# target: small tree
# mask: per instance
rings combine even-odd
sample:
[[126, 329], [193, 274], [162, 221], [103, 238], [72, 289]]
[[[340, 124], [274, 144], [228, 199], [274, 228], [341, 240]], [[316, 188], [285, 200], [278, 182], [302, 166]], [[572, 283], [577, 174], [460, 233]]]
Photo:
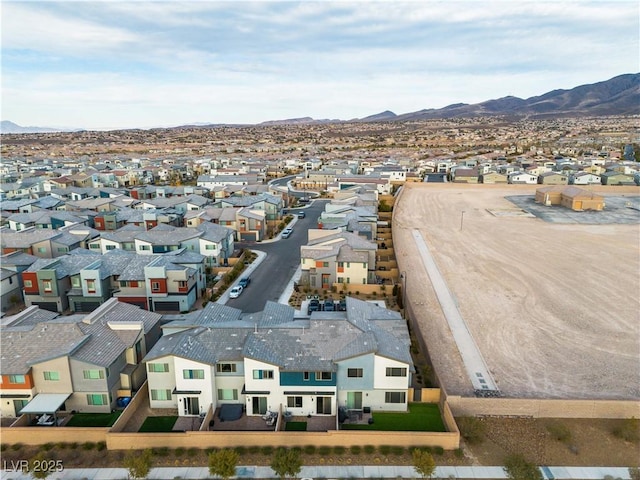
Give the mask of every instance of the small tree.
[[640, 468], [636, 467], [631, 467], [628, 469], [629, 475], [631, 480], [640, 480]]
[[536, 465], [528, 461], [520, 454], [512, 454], [505, 458], [504, 470], [510, 480], [543, 480], [542, 474]]
[[125, 456], [124, 463], [125, 468], [127, 468], [129, 476], [135, 479], [140, 479], [147, 478], [152, 466], [152, 453], [151, 449], [146, 449], [141, 453], [132, 450]]
[[227, 479], [235, 475], [236, 467], [239, 461], [239, 454], [235, 450], [227, 449], [224, 449], [210, 453], [208, 457], [209, 471], [211, 475], [216, 475], [226, 480]]
[[436, 467], [435, 462], [431, 453], [425, 450], [417, 449], [412, 450], [412, 457], [413, 465], [417, 473], [420, 474], [423, 478], [427, 477], [431, 478], [434, 472]]
[[270, 466], [275, 473], [282, 479], [286, 476], [295, 476], [300, 472], [302, 465], [302, 461], [300, 457], [300, 452], [297, 450], [286, 449], [281, 447], [276, 450], [271, 462]]
[[45, 479], [54, 469], [49, 467], [52, 462], [48, 459], [44, 452], [40, 451], [29, 460], [29, 470], [34, 478], [39, 479]]

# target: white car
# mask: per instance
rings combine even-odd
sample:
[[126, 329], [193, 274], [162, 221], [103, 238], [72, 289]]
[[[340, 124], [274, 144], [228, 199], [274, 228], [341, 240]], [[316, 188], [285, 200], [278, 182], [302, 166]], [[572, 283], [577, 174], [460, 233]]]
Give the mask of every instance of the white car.
[[239, 285], [232, 288], [229, 293], [229, 297], [232, 298], [238, 298], [242, 292], [243, 291], [243, 287]]
[[294, 229], [288, 228], [287, 228], [283, 230], [281, 236], [283, 238], [287, 238], [292, 234], [293, 230]]

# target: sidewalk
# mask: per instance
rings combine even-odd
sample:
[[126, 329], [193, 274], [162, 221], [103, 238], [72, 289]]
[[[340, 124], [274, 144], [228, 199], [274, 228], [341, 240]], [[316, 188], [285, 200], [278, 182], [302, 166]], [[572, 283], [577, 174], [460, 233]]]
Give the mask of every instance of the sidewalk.
[[[300, 474], [295, 478], [304, 479], [335, 479], [344, 478], [359, 479], [382, 478], [421, 478], [412, 466], [307, 466], [302, 468]], [[616, 479], [630, 480], [628, 469], [624, 467], [541, 467], [544, 479], [571, 480], [601, 480], [608, 475]], [[507, 478], [502, 467], [478, 467], [468, 466], [448, 467], [437, 467], [433, 478], [454, 479], [503, 479]], [[52, 480], [124, 480], [128, 478], [128, 472], [125, 468], [97, 469], [67, 469], [58, 473], [53, 473], [46, 478]], [[207, 467], [164, 467], [153, 469], [147, 479], [156, 480], [170, 480], [179, 479], [190, 480], [211, 478]], [[278, 478], [270, 467], [240, 466], [236, 468], [236, 478], [260, 479], [271, 478]], [[32, 478], [30, 474], [3, 470], [1, 476], [2, 480], [26, 480]]]

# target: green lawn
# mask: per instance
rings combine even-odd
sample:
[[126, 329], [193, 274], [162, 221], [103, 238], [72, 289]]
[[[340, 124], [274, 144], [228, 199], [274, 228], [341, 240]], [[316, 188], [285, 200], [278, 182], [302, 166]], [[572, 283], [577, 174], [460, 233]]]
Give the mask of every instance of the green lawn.
[[117, 411], [112, 413], [79, 413], [73, 414], [72, 418], [66, 423], [66, 426], [73, 427], [111, 427], [115, 422], [122, 412], [123, 411]]
[[441, 417], [438, 404], [414, 403], [409, 403], [409, 412], [373, 412], [374, 423], [369, 425], [343, 424], [340, 429], [391, 431], [413, 431], [444, 432], [446, 431]]
[[285, 431], [306, 431], [307, 429], [307, 422], [297, 422], [293, 421], [294, 422], [286, 422], [286, 424]]
[[147, 417], [147, 418], [139, 430], [139, 432], [171, 432], [174, 425], [178, 418], [177, 416], [158, 416], [156, 417]]

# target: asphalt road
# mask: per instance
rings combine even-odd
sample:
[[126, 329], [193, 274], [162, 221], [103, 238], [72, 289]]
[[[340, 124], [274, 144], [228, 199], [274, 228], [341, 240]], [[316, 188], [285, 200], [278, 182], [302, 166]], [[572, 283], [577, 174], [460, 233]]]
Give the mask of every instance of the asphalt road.
[[252, 243], [244, 242], [235, 246], [248, 248], [265, 252], [267, 255], [265, 259], [251, 275], [251, 283], [237, 299], [229, 299], [227, 305], [241, 310], [246, 313], [252, 313], [264, 310], [265, 303], [269, 300], [277, 302], [300, 263], [300, 246], [307, 243], [307, 229], [317, 227], [317, 219], [328, 200], [319, 200], [313, 202], [308, 206], [302, 209], [291, 209], [291, 213], [300, 210], [305, 211], [306, 217], [302, 219], [297, 219], [293, 227], [293, 232], [289, 238], [281, 239], [271, 242]]

